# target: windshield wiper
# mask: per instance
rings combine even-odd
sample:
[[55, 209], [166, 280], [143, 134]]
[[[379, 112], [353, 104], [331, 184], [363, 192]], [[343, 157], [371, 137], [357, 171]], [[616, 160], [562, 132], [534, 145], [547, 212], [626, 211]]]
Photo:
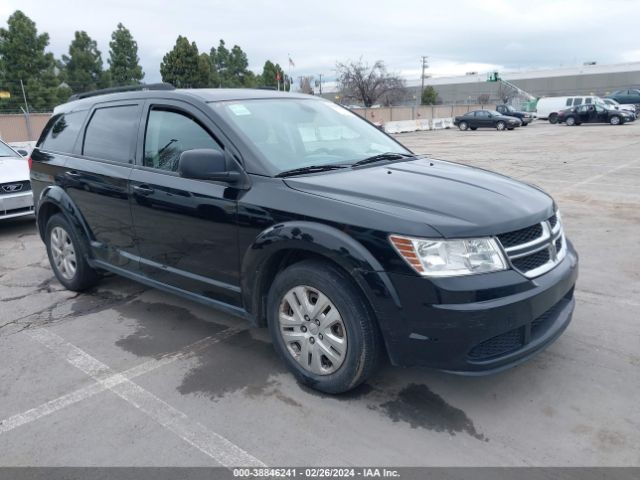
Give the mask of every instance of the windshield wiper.
[[394, 160], [400, 160], [406, 158], [414, 158], [418, 156], [411, 154], [399, 153], [391, 152], [387, 152], [372, 156], [356, 162], [351, 166], [354, 167], [385, 160], [393, 161]]
[[347, 168], [347, 165], [331, 164], [325, 165], [313, 165], [294, 169], [288, 170], [279, 173], [274, 177], [285, 177], [304, 174], [309, 173], [313, 173], [332, 170]]

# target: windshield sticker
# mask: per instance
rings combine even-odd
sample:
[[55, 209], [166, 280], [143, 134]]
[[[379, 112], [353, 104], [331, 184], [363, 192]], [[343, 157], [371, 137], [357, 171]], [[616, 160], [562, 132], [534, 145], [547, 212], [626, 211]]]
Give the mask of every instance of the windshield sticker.
[[233, 104], [228, 106], [229, 109], [237, 116], [242, 116], [251, 115], [251, 113], [244, 105], [240, 104]]

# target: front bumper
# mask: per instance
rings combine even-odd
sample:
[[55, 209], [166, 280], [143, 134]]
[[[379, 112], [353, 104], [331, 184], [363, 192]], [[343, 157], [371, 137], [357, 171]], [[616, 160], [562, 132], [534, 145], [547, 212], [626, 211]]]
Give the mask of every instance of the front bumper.
[[5, 194], [0, 194], [0, 220], [5, 219], [34, 214], [33, 197], [32, 191], [30, 190], [24, 192]]
[[534, 279], [528, 279], [514, 270], [473, 276], [437, 279], [428, 279], [416, 276], [393, 274], [389, 275], [397, 293], [401, 307], [393, 317], [378, 317], [392, 363], [405, 366], [416, 365], [427, 366], [456, 373], [478, 375], [499, 371], [521, 363], [556, 340], [570, 322], [575, 303], [573, 293], [578, 273], [578, 256], [569, 241], [566, 257], [552, 270]]

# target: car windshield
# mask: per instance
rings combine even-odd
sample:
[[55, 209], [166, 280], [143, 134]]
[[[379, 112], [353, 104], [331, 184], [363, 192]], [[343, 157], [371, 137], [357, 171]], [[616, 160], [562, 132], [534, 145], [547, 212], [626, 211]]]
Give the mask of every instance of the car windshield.
[[496, 111], [486, 110], [488, 113], [494, 116], [501, 116], [502, 114]]
[[509, 112], [515, 112], [515, 109], [511, 106], [505, 106], [505, 109]]
[[14, 157], [18, 156], [16, 152], [8, 146], [1, 142], [0, 143], [0, 157]]
[[223, 116], [249, 143], [276, 174], [282, 172], [312, 166], [337, 165], [350, 165], [373, 156], [386, 153], [409, 154], [406, 149], [375, 127], [348, 110], [328, 101], [313, 99], [280, 99], [260, 99], [226, 102], [213, 102], [209, 105]]

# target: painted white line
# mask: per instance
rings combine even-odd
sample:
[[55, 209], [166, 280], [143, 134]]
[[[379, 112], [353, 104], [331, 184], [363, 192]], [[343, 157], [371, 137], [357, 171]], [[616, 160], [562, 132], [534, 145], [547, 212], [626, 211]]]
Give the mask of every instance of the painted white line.
[[584, 180], [577, 182], [572, 185], [563, 188], [558, 191], [559, 195], [567, 192], [578, 186], [581, 186], [599, 179], [604, 177], [621, 169], [628, 168], [632, 165], [639, 162], [640, 159], [635, 160], [615, 167], [603, 173], [592, 176]]
[[120, 373], [106, 377], [102, 383], [95, 383], [64, 395], [21, 413], [9, 417], [0, 421], [0, 434], [8, 432], [23, 425], [30, 423], [109, 389], [109, 386], [114, 386], [127, 379], [132, 379], [145, 374], [181, 359], [187, 358], [195, 353], [223, 340], [245, 329], [238, 328], [228, 328], [218, 334], [201, 339], [175, 352], [166, 354], [156, 359], [154, 358]]
[[69, 363], [89, 375], [101, 385], [114, 393], [199, 450], [225, 467], [242, 466], [266, 466], [265, 464], [222, 436], [208, 429], [203, 425], [190, 419], [188, 416], [128, 379], [124, 374], [114, 373], [108, 366], [51, 331], [44, 329], [26, 330], [25, 333], [63, 358]]

